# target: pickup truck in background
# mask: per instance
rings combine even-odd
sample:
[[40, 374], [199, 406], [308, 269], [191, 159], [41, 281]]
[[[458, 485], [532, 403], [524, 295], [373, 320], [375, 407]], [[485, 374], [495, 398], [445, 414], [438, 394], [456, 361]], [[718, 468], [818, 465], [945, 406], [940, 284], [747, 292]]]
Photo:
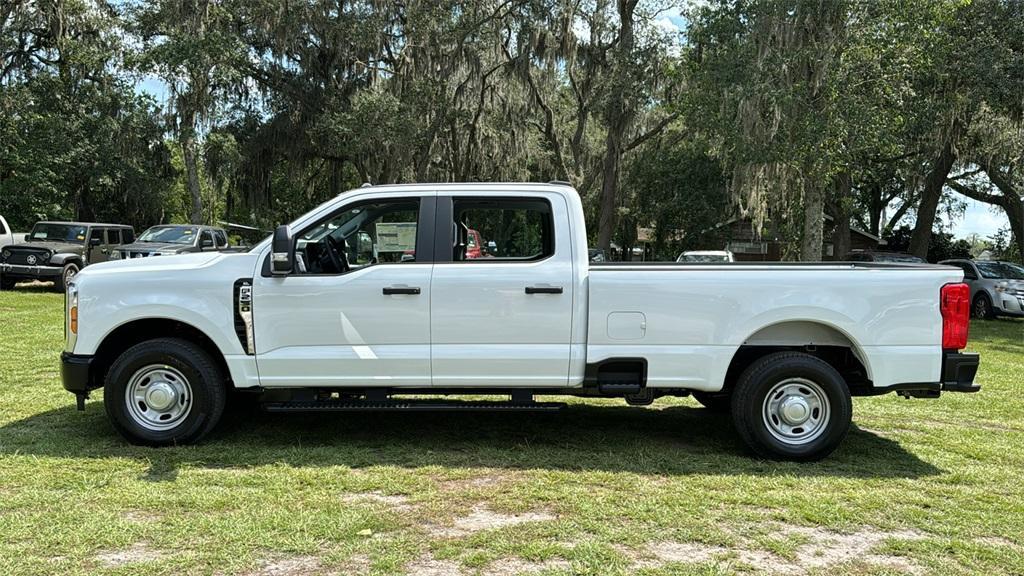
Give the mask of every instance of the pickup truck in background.
[[0, 214], [0, 249], [5, 247], [22, 241], [24, 234], [15, 234], [4, 217]]
[[[534, 401], [535, 394], [616, 397], [643, 406], [662, 396], [692, 396], [710, 408], [730, 411], [739, 436], [756, 454], [771, 458], [814, 461], [834, 451], [851, 424], [852, 397], [896, 393], [907, 397], [936, 398], [943, 392], [974, 392], [978, 355], [960, 352], [967, 344], [970, 300], [961, 269], [934, 265], [824, 263], [632, 264], [590, 263], [582, 204], [575, 189], [561, 184], [470, 184], [373, 185], [345, 193], [283, 227], [245, 253], [197, 253], [170, 259], [130, 259], [87, 268], [66, 290], [67, 341], [62, 358], [62, 382], [83, 407], [90, 391], [103, 387], [106, 411], [115, 428], [131, 442], [152, 445], [196, 442], [216, 426], [232, 390], [253, 392], [269, 412], [385, 410], [559, 410], [561, 403]], [[498, 246], [494, 257], [467, 258], [467, 229]], [[503, 401], [483, 402], [402, 398], [452, 394], [501, 395]]]
[[229, 250], [228, 234], [224, 229], [198, 225], [182, 225], [168, 224], [151, 227], [138, 236], [135, 242], [122, 246], [111, 254], [111, 260], [182, 254], [196, 252]]

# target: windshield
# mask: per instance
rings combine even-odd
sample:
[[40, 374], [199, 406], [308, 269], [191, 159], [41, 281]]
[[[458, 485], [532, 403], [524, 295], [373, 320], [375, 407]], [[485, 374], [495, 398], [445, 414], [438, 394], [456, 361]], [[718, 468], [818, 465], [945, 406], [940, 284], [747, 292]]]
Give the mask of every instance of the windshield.
[[725, 255], [701, 254], [683, 254], [680, 261], [685, 262], [727, 262], [729, 258]]
[[157, 226], [146, 230], [138, 239], [139, 242], [153, 242], [190, 245], [194, 244], [194, 239], [198, 231], [198, 228], [187, 226]]
[[38, 223], [33, 227], [30, 237], [30, 241], [52, 241], [76, 243], [81, 244], [85, 241], [87, 228], [81, 225], [50, 223]]
[[1010, 263], [998, 262], [974, 262], [984, 278], [993, 279], [1003, 279], [1024, 280], [1024, 268]]

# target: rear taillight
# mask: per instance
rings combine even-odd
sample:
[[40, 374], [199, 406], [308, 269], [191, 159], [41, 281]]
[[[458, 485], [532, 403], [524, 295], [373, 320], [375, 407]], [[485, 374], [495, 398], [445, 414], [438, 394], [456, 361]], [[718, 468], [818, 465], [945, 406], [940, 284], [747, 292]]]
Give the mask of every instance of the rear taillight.
[[961, 283], [945, 284], [940, 291], [940, 309], [943, 321], [942, 330], [942, 349], [947, 350], [959, 350], [965, 348], [967, 344], [970, 316], [970, 290], [967, 284]]

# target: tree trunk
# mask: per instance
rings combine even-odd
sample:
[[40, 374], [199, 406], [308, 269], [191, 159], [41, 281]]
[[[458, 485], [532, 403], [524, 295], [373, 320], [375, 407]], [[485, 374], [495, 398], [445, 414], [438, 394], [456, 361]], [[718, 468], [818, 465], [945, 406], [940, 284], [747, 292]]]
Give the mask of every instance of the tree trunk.
[[842, 260], [851, 249], [850, 232], [849, 198], [852, 186], [851, 178], [849, 172], [843, 172], [837, 176], [835, 183], [834, 207], [833, 216], [835, 225], [832, 239], [834, 260]]
[[954, 145], [958, 132], [957, 127], [960, 123], [955, 123], [953, 129], [947, 139], [939, 156], [933, 165], [926, 178], [921, 200], [917, 213], [917, 220], [911, 237], [910, 248], [911, 254], [927, 260], [928, 251], [937, 208], [949, 173], [956, 159]]
[[192, 202], [190, 220], [191, 224], [203, 224], [203, 210], [200, 184], [198, 171], [196, 146], [195, 123], [195, 113], [190, 110], [182, 112], [180, 132], [180, 140], [186, 171], [188, 188]]
[[815, 183], [806, 183], [805, 187], [803, 237], [800, 256], [800, 260], [805, 262], [820, 261], [822, 254], [824, 206], [823, 189]]
[[1015, 242], [1018, 250], [1018, 258], [1023, 265], [1024, 263], [1024, 202], [1019, 198], [1008, 198], [1008, 202], [1004, 209], [1007, 214], [1010, 223], [1011, 233], [1011, 242]]
[[601, 191], [598, 236], [598, 246], [609, 253], [613, 234], [617, 224], [617, 189], [620, 167], [619, 161], [621, 153], [621, 135], [610, 128], [606, 140], [606, 148], [603, 163], [603, 179]]
[[606, 252], [610, 251], [611, 239], [617, 224], [617, 197], [621, 158], [623, 153], [625, 133], [632, 121], [633, 113], [632, 105], [627, 102], [632, 85], [632, 73], [629, 69], [634, 43], [634, 12], [638, 0], [619, 0], [617, 6], [620, 23], [618, 42], [613, 54], [615, 64], [612, 67], [612, 86], [605, 112], [608, 129], [605, 145], [598, 232], [598, 246]]

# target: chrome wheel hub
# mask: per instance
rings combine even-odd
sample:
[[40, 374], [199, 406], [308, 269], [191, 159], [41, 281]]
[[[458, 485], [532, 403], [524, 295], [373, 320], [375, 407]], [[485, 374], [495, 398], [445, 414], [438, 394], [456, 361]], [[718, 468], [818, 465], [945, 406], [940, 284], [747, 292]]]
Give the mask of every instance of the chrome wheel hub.
[[139, 369], [131, 378], [125, 392], [125, 399], [129, 416], [139, 425], [149, 430], [157, 431], [168, 430], [180, 424], [190, 413], [192, 402], [192, 393], [190, 384], [181, 372], [174, 368], [164, 365], [151, 365]]
[[792, 378], [777, 383], [768, 391], [763, 404], [763, 419], [767, 429], [775, 438], [787, 444], [798, 445], [809, 443], [821, 435], [826, 429], [830, 415], [830, 406], [828, 398], [823, 389], [815, 382], [801, 378]]

